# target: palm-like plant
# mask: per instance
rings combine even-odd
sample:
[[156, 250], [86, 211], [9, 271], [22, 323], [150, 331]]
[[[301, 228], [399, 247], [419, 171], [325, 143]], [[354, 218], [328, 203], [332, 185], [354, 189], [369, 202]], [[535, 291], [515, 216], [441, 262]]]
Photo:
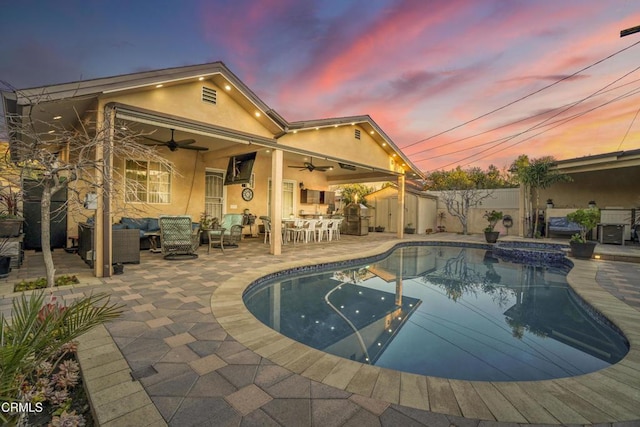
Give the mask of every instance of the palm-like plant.
[[[11, 320], [7, 319], [4, 315], [0, 315], [0, 401], [21, 401], [20, 386], [31, 377], [41, 363], [48, 361], [58, 354], [63, 346], [99, 324], [117, 318], [122, 312], [122, 306], [110, 303], [109, 295], [103, 294], [92, 295], [76, 300], [67, 306], [57, 304], [54, 297], [50, 302], [45, 304], [45, 292], [33, 292], [29, 297], [23, 294], [20, 298], [14, 299]], [[0, 421], [9, 422], [4, 413], [0, 413]]]
[[534, 224], [531, 235], [534, 237], [538, 227], [538, 213], [540, 201], [540, 189], [545, 189], [550, 187], [555, 183], [572, 181], [571, 177], [556, 170], [554, 168], [556, 162], [554, 158], [550, 156], [543, 157], [531, 160], [525, 155], [521, 155], [513, 164], [511, 168], [515, 175], [517, 181], [526, 188], [526, 193], [529, 199], [526, 205], [530, 205], [534, 200], [534, 209], [535, 215]]

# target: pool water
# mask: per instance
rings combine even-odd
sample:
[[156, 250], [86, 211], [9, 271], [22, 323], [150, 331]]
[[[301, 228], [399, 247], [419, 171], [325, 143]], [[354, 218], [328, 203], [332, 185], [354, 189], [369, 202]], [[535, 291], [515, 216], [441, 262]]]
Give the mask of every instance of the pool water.
[[360, 265], [312, 274], [291, 276], [250, 288], [244, 295], [245, 305], [262, 322], [286, 336], [320, 350], [345, 358], [396, 370], [444, 378], [486, 381], [513, 381], [540, 380], [573, 376], [596, 371], [619, 361], [628, 352], [628, 342], [607, 320], [598, 315], [571, 290], [566, 281], [567, 266], [536, 266], [506, 261], [483, 249], [446, 246], [415, 246], [395, 250], [390, 256], [374, 264]]

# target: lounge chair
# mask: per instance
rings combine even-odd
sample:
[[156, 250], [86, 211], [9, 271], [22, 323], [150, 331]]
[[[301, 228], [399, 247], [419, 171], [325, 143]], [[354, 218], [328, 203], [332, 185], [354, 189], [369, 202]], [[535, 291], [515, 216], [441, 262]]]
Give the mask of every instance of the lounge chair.
[[209, 247], [208, 252], [212, 245], [219, 245], [222, 251], [224, 252], [224, 245], [237, 247], [242, 235], [243, 221], [243, 214], [225, 214], [217, 229], [209, 230]]
[[196, 251], [200, 242], [200, 231], [198, 225], [194, 228], [191, 217], [186, 215], [174, 216], [163, 215], [159, 217], [161, 247], [161, 251], [165, 259], [197, 258]]

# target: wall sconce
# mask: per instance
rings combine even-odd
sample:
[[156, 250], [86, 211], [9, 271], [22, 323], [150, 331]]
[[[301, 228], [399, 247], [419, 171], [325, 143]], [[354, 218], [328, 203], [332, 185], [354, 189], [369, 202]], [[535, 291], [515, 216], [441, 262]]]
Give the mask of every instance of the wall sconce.
[[304, 183], [302, 182], [299, 183], [299, 188], [301, 189], [305, 189]]

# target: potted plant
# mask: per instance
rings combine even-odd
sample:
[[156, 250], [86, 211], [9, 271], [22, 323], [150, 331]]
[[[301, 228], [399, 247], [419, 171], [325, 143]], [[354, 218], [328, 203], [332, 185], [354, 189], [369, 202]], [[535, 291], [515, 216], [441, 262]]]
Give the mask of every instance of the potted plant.
[[547, 199], [546, 204], [547, 208], [552, 208], [554, 207], [553, 200], [551, 199]]
[[412, 223], [408, 223], [406, 227], [404, 228], [404, 232], [407, 234], [415, 234], [415, 230], [417, 230], [414, 228]]
[[201, 240], [201, 244], [208, 243], [204, 240], [209, 235], [205, 232], [218, 228], [218, 217], [213, 217], [203, 212], [200, 216], [199, 227], [202, 232], [200, 236]]
[[6, 252], [8, 241], [9, 243], [9, 238], [4, 238], [0, 237], [0, 278], [6, 278], [11, 270], [10, 266], [11, 260], [11, 256]]
[[15, 237], [20, 235], [20, 230], [24, 219], [19, 215], [18, 207], [19, 193], [13, 190], [11, 186], [7, 185], [0, 189], [0, 237]]
[[580, 229], [580, 233], [573, 235], [570, 240], [571, 254], [577, 258], [585, 258], [590, 259], [592, 256], [596, 245], [596, 241], [588, 241], [586, 236], [587, 232], [597, 226], [600, 221], [600, 210], [597, 208], [590, 208], [586, 209], [579, 209], [571, 213], [566, 216], [568, 220], [579, 225]]
[[495, 231], [494, 229], [498, 221], [502, 219], [503, 215], [502, 211], [491, 210], [493, 211], [486, 211], [483, 216], [488, 222], [488, 224], [484, 231], [487, 243], [496, 243], [499, 236], [499, 231]]

